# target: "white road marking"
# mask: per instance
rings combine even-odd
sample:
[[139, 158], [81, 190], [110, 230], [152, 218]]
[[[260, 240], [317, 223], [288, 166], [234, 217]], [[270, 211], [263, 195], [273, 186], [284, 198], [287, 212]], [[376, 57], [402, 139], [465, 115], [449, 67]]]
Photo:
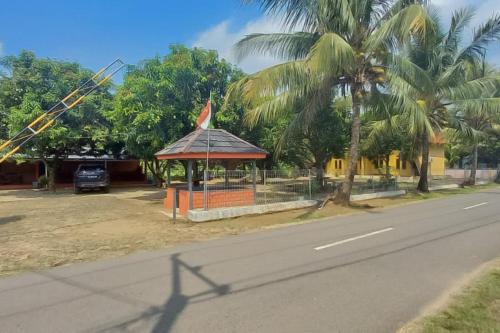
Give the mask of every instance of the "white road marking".
[[160, 213], [165, 215], [166, 216], [170, 217], [170, 216], [167, 212], [161, 211], [159, 211]]
[[482, 203], [481, 203], [471, 206], [463, 208], [465, 210], [471, 209], [474, 208], [488, 204], [488, 202], [484, 202]]
[[394, 230], [394, 228], [390, 227], [385, 229], [384, 229], [365, 234], [358, 236], [346, 239], [329, 244], [328, 244], [314, 248], [314, 250], [321, 250], [335, 246], [343, 244], [357, 240], [364, 238], [369, 237], [386, 232]]

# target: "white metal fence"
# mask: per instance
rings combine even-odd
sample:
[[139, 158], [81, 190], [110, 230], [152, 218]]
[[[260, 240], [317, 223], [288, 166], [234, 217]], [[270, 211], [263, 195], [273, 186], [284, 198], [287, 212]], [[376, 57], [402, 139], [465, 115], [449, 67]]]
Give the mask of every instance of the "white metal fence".
[[205, 209], [250, 205], [258, 205], [299, 200], [310, 199], [316, 196], [318, 192], [317, 182], [313, 174], [308, 170], [296, 170], [292, 171], [270, 170], [209, 170], [204, 173], [203, 197]]
[[[311, 170], [292, 170], [288, 171], [278, 170], [225, 170], [210, 170], [204, 171], [203, 184], [197, 188], [203, 192], [202, 196], [195, 196], [195, 207], [206, 209], [240, 206], [260, 205], [292, 201], [315, 199], [323, 199], [327, 195], [331, 194], [340, 187], [343, 179], [318, 179], [315, 172]], [[355, 179], [352, 190], [352, 194], [361, 194], [399, 190], [401, 189], [412, 190], [416, 189], [419, 177], [400, 177], [389, 179], [382, 177], [361, 177]], [[467, 177], [439, 176], [441, 177], [429, 177], [429, 187], [453, 184], [463, 184]], [[496, 173], [484, 180], [494, 181]]]

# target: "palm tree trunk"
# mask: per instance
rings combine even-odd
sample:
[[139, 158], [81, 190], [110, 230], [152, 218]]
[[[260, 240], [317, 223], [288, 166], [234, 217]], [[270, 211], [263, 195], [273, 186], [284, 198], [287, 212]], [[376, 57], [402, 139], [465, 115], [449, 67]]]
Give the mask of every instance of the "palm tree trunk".
[[387, 180], [390, 179], [391, 174], [390, 173], [390, 164], [389, 166], [390, 160], [390, 154], [389, 154], [385, 156], [386, 172], [385, 171], [386, 175], [386, 178]]
[[316, 169], [316, 180], [318, 184], [321, 188], [324, 188], [324, 183], [325, 167], [325, 163], [319, 159], [316, 159], [314, 165], [314, 166]]
[[422, 136], [422, 143], [421, 141], [422, 149], [422, 159], [420, 171], [420, 178], [417, 186], [417, 190], [421, 192], [429, 192], [428, 179], [429, 154], [429, 142], [428, 135], [429, 134], [425, 133]]
[[352, 117], [351, 137], [348, 167], [346, 171], [345, 179], [340, 190], [339, 191], [336, 196], [334, 202], [341, 205], [349, 205], [352, 188], [356, 171], [356, 166], [358, 161], [359, 153], [360, 129], [361, 122], [360, 119], [361, 104], [362, 84], [358, 83], [354, 83], [351, 87], [352, 109], [353, 114]]
[[478, 146], [476, 142], [473, 147], [472, 161], [471, 166], [471, 170], [469, 179], [468, 184], [471, 185], [475, 185], [477, 169], [478, 157]]

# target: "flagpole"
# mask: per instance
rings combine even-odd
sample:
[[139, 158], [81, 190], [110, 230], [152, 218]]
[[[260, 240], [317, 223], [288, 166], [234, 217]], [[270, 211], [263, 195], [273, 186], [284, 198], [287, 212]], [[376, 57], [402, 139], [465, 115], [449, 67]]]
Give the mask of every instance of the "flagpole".
[[211, 115], [212, 109], [211, 111], [212, 105], [211, 107], [212, 97], [212, 92], [210, 91], [209, 101], [210, 101], [209, 119], [207, 128], [208, 132], [207, 134], [208, 138], [207, 142], [207, 146], [206, 165], [206, 169], [208, 173], [209, 167], [209, 160], [210, 142], [210, 121]]

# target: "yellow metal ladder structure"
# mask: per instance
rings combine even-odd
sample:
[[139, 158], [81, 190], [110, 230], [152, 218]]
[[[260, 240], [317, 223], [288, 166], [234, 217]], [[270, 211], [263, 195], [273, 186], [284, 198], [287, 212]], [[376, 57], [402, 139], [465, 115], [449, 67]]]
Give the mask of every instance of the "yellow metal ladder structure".
[[54, 124], [56, 120], [68, 111], [80, 104], [82, 100], [111, 79], [116, 73], [122, 69], [125, 65], [120, 59], [117, 59], [110, 64], [97, 72], [88, 80], [61, 100], [58, 103], [31, 122], [30, 124], [6, 141], [0, 144], [0, 163], [5, 161], [21, 149], [27, 143], [36, 136]]

